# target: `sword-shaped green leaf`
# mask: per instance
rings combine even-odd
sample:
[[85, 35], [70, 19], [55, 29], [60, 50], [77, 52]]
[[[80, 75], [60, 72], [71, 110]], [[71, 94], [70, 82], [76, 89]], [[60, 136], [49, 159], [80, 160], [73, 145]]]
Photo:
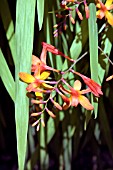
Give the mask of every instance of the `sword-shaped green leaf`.
[[43, 21], [44, 15], [44, 0], [37, 0], [37, 8], [38, 18], [39, 30], [43, 29], [42, 28]]
[[4, 85], [7, 90], [13, 101], [15, 100], [15, 83], [11, 73], [5, 59], [1, 50], [0, 48], [0, 76], [4, 84]]
[[28, 125], [29, 111], [29, 102], [27, 97], [26, 96], [26, 86], [23, 82], [19, 81], [19, 72], [26, 72], [30, 73], [31, 61], [32, 52], [33, 46], [34, 24], [35, 12], [35, 4], [36, 0], [25, 0], [27, 1], [21, 0], [17, 0], [16, 13], [16, 49], [15, 68], [16, 87], [15, 96], [15, 114], [16, 128], [17, 142], [18, 162], [19, 170], [23, 170], [24, 168], [26, 152], [27, 138]]
[[[89, 41], [90, 57], [90, 63], [91, 79], [92, 79], [98, 83], [98, 33], [96, 19], [96, 7], [94, 3], [91, 3], [89, 6], [90, 12], [90, 16], [88, 20], [89, 36]], [[94, 98], [95, 97], [91, 95], [92, 103], [94, 107], [94, 110], [95, 118], [97, 117], [98, 105], [98, 101]]]

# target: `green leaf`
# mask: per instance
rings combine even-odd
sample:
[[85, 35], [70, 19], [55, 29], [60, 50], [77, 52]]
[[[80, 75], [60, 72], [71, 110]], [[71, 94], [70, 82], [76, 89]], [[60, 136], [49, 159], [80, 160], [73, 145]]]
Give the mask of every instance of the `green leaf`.
[[37, 8], [38, 18], [39, 30], [43, 29], [42, 28], [43, 21], [44, 15], [44, 0], [37, 0]]
[[15, 69], [16, 88], [15, 101], [15, 116], [16, 126], [17, 144], [18, 160], [19, 170], [23, 170], [24, 168], [26, 152], [27, 138], [28, 125], [29, 111], [29, 102], [27, 97], [26, 96], [26, 86], [23, 82], [19, 81], [19, 75], [18, 77], [19, 72], [26, 72], [30, 73], [31, 64], [31, 60], [33, 45], [34, 26], [35, 10], [35, 6], [36, 0], [25, 0], [27, 1], [21, 0], [17, 0], [16, 13], [16, 35], [15, 33], [16, 39], [16, 50]]
[[[89, 36], [89, 40], [90, 56], [90, 63], [91, 79], [92, 79], [98, 83], [98, 32], [97, 28], [96, 15], [96, 7], [94, 3], [92, 3], [89, 5], [90, 15], [90, 16], [88, 20]], [[92, 94], [91, 97], [92, 103], [94, 107], [94, 109], [95, 119], [97, 116], [98, 106], [98, 102]]]
[[[82, 50], [86, 43], [88, 38], [88, 30], [87, 25], [87, 21], [84, 17], [84, 19], [81, 23], [81, 26], [77, 21], [76, 26], [76, 35], [72, 43], [70, 48], [70, 52], [71, 58], [75, 59], [76, 60], [79, 56], [82, 51]], [[84, 33], [85, 31], [85, 35]]]
[[[113, 39], [112, 36], [113, 32], [113, 28], [110, 27], [109, 29], [107, 28], [104, 33], [102, 37], [101, 45], [102, 51], [100, 52], [99, 59], [99, 65], [100, 63], [99, 68], [99, 80], [100, 84], [102, 84], [104, 77], [106, 69], [108, 63], [108, 59], [106, 58], [104, 54], [107, 54], [108, 58], [109, 56], [111, 51]], [[109, 38], [110, 37], [112, 38]]]
[[0, 75], [5, 87], [7, 90], [13, 101], [15, 100], [15, 83], [11, 73], [5, 59], [1, 50], [0, 48]]

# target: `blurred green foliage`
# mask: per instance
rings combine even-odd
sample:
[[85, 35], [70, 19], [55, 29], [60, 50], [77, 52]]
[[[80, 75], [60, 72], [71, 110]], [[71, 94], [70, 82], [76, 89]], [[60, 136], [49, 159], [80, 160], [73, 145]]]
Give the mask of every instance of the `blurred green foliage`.
[[[67, 170], [74, 169], [83, 169], [77, 161], [79, 161], [82, 150], [84, 154], [83, 157], [85, 166], [93, 169], [93, 160], [94, 158], [98, 169], [104, 169], [104, 165], [102, 164], [101, 155], [102, 151], [107, 150], [108, 154], [110, 154], [110, 159], [113, 159], [113, 142], [112, 138], [113, 122], [112, 124], [113, 116], [112, 109], [113, 105], [113, 81], [107, 82], [105, 81], [106, 77], [113, 74], [113, 68], [108, 61], [104, 54], [111, 58], [113, 53], [112, 49], [113, 37], [113, 28], [109, 25], [102, 29], [105, 23], [105, 20], [96, 20], [96, 10], [94, 2], [89, 5], [90, 13], [90, 17], [88, 20], [84, 18], [82, 22], [74, 13], [76, 23], [73, 25], [68, 19], [67, 22], [68, 27], [66, 31], [56, 38], [53, 37], [54, 25], [58, 22], [54, 11], [60, 9], [59, 0], [54, 1], [50, 0], [46, 1], [42, 0], [18, 0], [11, 6], [12, 2], [7, 0], [2, 0], [0, 3], [0, 20], [1, 26], [0, 33], [1, 37], [0, 44], [0, 77], [7, 91], [7, 95], [9, 94], [12, 100], [11, 102], [15, 104], [15, 122], [16, 126], [17, 148], [18, 162], [19, 170], [27, 169], [28, 170], [32, 170], [35, 168], [44, 170], [49, 169], [63, 169]], [[26, 96], [26, 85], [19, 81], [18, 73], [21, 71], [30, 72], [31, 62], [31, 55], [40, 56], [41, 48], [41, 42], [44, 41], [55, 46], [65, 54], [76, 60], [81, 55], [86, 51], [89, 51], [88, 55], [78, 62], [74, 68], [77, 71], [93, 79], [101, 85], [103, 90], [103, 95], [99, 98], [98, 102], [94, 100], [93, 96], [90, 96], [95, 108], [94, 112], [87, 111], [79, 106], [76, 108], [72, 108], [64, 112], [65, 111], [56, 112], [56, 118], [54, 121], [50, 116], [47, 120], [45, 128], [41, 127], [40, 131], [36, 132], [35, 128], [31, 127], [29, 120], [29, 102]], [[58, 58], [49, 53], [48, 62], [53, 67], [64, 70], [68, 69], [68, 62], [59, 57]], [[5, 105], [0, 102], [0, 136], [2, 147], [4, 144], [4, 127], [6, 127], [8, 123], [4, 116], [4, 110], [1, 109], [5, 107], [9, 101], [6, 100]], [[72, 85], [75, 78], [70, 72], [67, 76]], [[87, 165], [87, 159], [84, 158], [89, 156], [91, 162]], [[58, 96], [59, 103], [62, 104], [61, 100]], [[87, 149], [91, 150], [89, 155], [88, 154]], [[98, 50], [98, 45], [102, 50], [103, 51]], [[10, 110], [7, 110], [7, 114], [9, 114]], [[53, 11], [53, 14], [48, 12]], [[14, 117], [14, 111], [12, 113]], [[13, 105], [12, 108], [14, 110]]]

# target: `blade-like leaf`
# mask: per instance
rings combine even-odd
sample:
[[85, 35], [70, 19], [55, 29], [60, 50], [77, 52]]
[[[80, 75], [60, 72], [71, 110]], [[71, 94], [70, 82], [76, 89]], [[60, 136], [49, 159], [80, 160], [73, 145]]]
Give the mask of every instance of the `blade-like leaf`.
[[0, 75], [5, 87], [7, 90], [13, 101], [15, 100], [15, 83], [11, 73], [5, 59], [1, 50], [0, 48]]
[[[88, 34], [87, 21], [85, 18], [81, 23], [81, 26], [77, 21], [76, 26], [76, 35], [74, 41], [73, 41], [71, 46], [70, 49], [70, 54], [71, 56], [70, 57], [76, 60], [79, 56], [82, 51], [82, 49], [86, 43], [88, 38]], [[85, 35], [84, 33], [85, 31]]]
[[[89, 40], [90, 56], [90, 63], [91, 79], [92, 79], [98, 83], [98, 33], [96, 19], [96, 7], [94, 3], [91, 3], [89, 6], [90, 12], [90, 16], [88, 20], [89, 36]], [[91, 95], [92, 101], [93, 107], [94, 105], [94, 110], [95, 118], [97, 117], [98, 105], [98, 101], [94, 100], [96, 99], [92, 97], [94, 96]]]
[[16, 81], [15, 108], [15, 114], [16, 126], [17, 144], [18, 160], [19, 170], [23, 170], [24, 168], [25, 159], [26, 153], [27, 135], [28, 127], [29, 107], [29, 103], [27, 98], [26, 95], [26, 85], [23, 83], [19, 81], [19, 75], [18, 77], [19, 72], [30, 72], [31, 63], [31, 59], [33, 46], [34, 23], [35, 13], [35, 0], [31, 1], [29, 0], [23, 1], [25, 0], [17, 0], [16, 13], [16, 57], [15, 64], [16, 62], [15, 69], [16, 67], [15, 74]]
[[[107, 64], [108, 64], [108, 59], [103, 55], [106, 54], [107, 54], [108, 58], [109, 57], [111, 50], [112, 46], [113, 38], [112, 39], [113, 29], [111, 28], [107, 29], [106, 29], [102, 37], [101, 45], [102, 51], [99, 53], [101, 53], [99, 57], [99, 65], [100, 63], [99, 68], [99, 78], [100, 84], [102, 84], [104, 77], [105, 72]], [[111, 39], [108, 38], [111, 37]], [[104, 46], [104, 50], [103, 48]], [[103, 50], [103, 54], [102, 52]]]
[[39, 30], [41, 30], [43, 22], [44, 14], [44, 0], [37, 0], [37, 8], [38, 18]]

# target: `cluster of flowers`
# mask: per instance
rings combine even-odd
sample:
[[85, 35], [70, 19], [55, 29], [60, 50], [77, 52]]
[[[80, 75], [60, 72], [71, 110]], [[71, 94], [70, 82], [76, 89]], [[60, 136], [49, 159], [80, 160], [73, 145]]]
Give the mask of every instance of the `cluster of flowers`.
[[[89, 17], [90, 13], [86, 0], [81, 1], [73, 0], [62, 0], [60, 4], [61, 10], [60, 8], [59, 12], [62, 11], [66, 11], [69, 13], [65, 15], [66, 14], [56, 14], [56, 17], [60, 18], [61, 20], [62, 18], [62, 21], [55, 25], [54, 24], [54, 28], [56, 28], [56, 29], [53, 34], [54, 34], [54, 37], [56, 37], [60, 34], [61, 34], [64, 29], [65, 31], [67, 27], [66, 26], [66, 20], [69, 16], [69, 18], [73, 25], [74, 23], [75, 25], [75, 20], [72, 16], [72, 11], [75, 11], [80, 19], [81, 20], [83, 20], [83, 16], [79, 9], [80, 5], [83, 4], [87, 20]], [[101, 19], [105, 17], [110, 25], [113, 26], [113, 16], [111, 12], [108, 11], [113, 9], [113, 3], [112, 5], [113, 0], [107, 0], [105, 4], [102, 3], [101, 0], [95, 0], [95, 3], [96, 7], [100, 10], [97, 10], [96, 14], [97, 18]]]
[[[49, 102], [53, 103], [54, 107], [55, 107], [59, 110], [65, 110], [72, 106], [77, 107], [80, 103], [85, 109], [89, 110], [93, 110], [93, 107], [88, 98], [83, 95], [91, 92], [97, 97], [98, 97], [103, 94], [101, 90], [101, 86], [91, 79], [83, 75], [78, 72], [75, 72], [72, 68], [77, 61], [74, 60], [63, 54], [63, 53], [53, 46], [44, 42], [42, 42], [42, 46], [43, 46], [41, 54], [39, 58], [33, 55], [32, 57], [32, 61], [31, 74], [26, 73], [24, 72], [20, 72], [19, 75], [20, 79], [24, 82], [28, 84], [27, 88], [26, 89], [28, 93], [28, 96], [31, 96], [31, 103], [39, 107], [30, 115], [36, 118], [36, 121], [31, 125], [33, 126], [37, 125], [37, 131], [39, 130], [40, 124], [41, 123], [44, 127], [45, 125], [44, 121], [41, 115], [45, 112], [47, 112], [50, 116], [54, 118], [55, 114], [48, 107], [48, 102]], [[47, 52], [50, 52], [55, 55], [59, 55], [72, 62], [72, 64], [70, 68], [64, 72], [61, 71], [51, 67], [47, 65], [47, 60], [46, 62], [47, 56]], [[77, 75], [81, 77], [84, 82], [87, 86], [87, 88], [83, 90], [81, 90], [81, 86], [82, 86], [81, 82], [79, 80], [75, 80], [73, 87], [68, 83], [64, 76], [67, 72], [70, 72]], [[49, 77], [52, 71], [61, 76], [57, 76], [60, 77], [57, 81], [52, 78], [53, 76]], [[55, 100], [56, 98], [56, 94], [60, 95], [62, 99], [63, 103], [62, 106]]]

